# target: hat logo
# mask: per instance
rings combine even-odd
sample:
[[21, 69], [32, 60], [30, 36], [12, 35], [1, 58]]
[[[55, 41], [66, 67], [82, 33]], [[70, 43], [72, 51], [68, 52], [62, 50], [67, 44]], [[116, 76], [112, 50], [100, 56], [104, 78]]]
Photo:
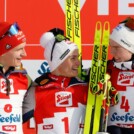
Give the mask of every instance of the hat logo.
[[60, 56], [60, 60], [62, 60], [70, 51], [70, 49], [68, 49]]
[[12, 46], [8, 44], [6, 44], [6, 50], [10, 49]]
[[122, 39], [120, 41], [129, 47], [131, 47], [131, 45], [126, 42]]

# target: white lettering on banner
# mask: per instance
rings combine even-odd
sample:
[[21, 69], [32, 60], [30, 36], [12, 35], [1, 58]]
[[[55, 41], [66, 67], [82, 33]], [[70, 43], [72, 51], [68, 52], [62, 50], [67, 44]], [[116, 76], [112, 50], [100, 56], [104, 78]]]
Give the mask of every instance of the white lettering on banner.
[[[118, 0], [118, 15], [134, 15], [134, 0], [123, 0], [125, 1], [121, 0]], [[98, 15], [109, 15], [109, 11], [110, 1], [108, 0], [98, 0], [98, 6], [97, 4], [98, 8]], [[132, 6], [129, 5], [132, 4]]]
[[[65, 14], [65, 0], [58, 0], [58, 2], [62, 9]], [[81, 10], [84, 4], [85, 4], [86, 0], [80, 0], [80, 8]], [[70, 0], [66, 1], [69, 2], [69, 1]]]
[[121, 15], [134, 15], [134, 5], [133, 7], [129, 7], [129, 4], [134, 4], [134, 0], [123, 0], [125, 1], [119, 0], [118, 3], [119, 3], [118, 14]]
[[98, 0], [98, 15], [108, 15], [109, 13], [109, 0]]

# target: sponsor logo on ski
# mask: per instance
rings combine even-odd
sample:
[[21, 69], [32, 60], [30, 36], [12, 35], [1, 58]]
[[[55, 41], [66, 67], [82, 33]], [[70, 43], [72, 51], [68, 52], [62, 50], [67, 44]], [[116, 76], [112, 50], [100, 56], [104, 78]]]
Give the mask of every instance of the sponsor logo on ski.
[[68, 92], [58, 92], [55, 94], [56, 106], [59, 107], [72, 106], [72, 93]]
[[12, 132], [16, 131], [16, 125], [4, 125], [3, 127], [2, 125], [2, 130], [5, 131]]
[[95, 84], [97, 76], [98, 66], [98, 62], [99, 52], [99, 48], [96, 44], [94, 47], [96, 47], [94, 49], [94, 53], [92, 63], [91, 73], [92, 71], [91, 76], [91, 78], [90, 81], [91, 79], [90, 83], [91, 89], [93, 86], [93, 84]]
[[74, 31], [75, 35], [75, 36], [80, 37], [80, 20], [79, 7], [80, 9], [79, 4], [80, 4], [78, 0], [74, 0], [74, 17], [75, 21], [74, 19], [75, 27], [75, 33]]
[[66, 26], [67, 25], [66, 29], [67, 37], [71, 39], [73, 38], [72, 35], [73, 37], [72, 30], [72, 13], [71, 0], [67, 0], [66, 3], [67, 1], [66, 5], [67, 3], [66, 7], [67, 9], [66, 10], [66, 14], [67, 18], [66, 16], [66, 24], [67, 22]]
[[101, 60], [100, 73], [100, 80], [104, 79], [105, 71], [106, 73], [107, 60], [107, 46], [103, 45], [102, 48], [102, 55]]

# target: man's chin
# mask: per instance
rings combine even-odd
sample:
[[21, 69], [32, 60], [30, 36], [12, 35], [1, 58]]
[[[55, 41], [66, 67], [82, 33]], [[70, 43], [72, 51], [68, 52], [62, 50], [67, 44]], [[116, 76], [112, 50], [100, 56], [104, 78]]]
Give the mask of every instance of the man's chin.
[[73, 77], [77, 77], [78, 75], [78, 71], [77, 71], [73, 73]]
[[16, 68], [21, 67], [22, 64], [21, 63], [17, 63], [16, 65], [15, 63], [15, 67], [18, 67]]

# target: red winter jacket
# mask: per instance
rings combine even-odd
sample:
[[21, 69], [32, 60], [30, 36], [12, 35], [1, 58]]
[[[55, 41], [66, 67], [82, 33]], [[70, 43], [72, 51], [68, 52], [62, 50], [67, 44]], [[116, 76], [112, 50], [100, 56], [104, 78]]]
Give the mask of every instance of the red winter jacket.
[[50, 74], [46, 76], [42, 76], [35, 81], [38, 82], [38, 86], [34, 87], [34, 88], [29, 90], [26, 96], [24, 103], [24, 121], [30, 116], [32, 112], [34, 116], [36, 124], [37, 132], [39, 134], [45, 133], [46, 134], [61, 134], [65, 133], [74, 134], [78, 133], [81, 134], [83, 133], [83, 128], [85, 113], [85, 109], [87, 97], [88, 85], [85, 83], [76, 78], [70, 78], [58, 76], [55, 76], [51, 74]]

